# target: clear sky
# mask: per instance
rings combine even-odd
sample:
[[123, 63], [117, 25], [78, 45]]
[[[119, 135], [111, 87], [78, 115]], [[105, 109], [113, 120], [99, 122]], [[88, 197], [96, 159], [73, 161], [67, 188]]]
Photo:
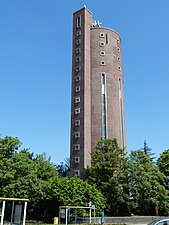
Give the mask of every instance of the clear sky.
[[169, 0], [142, 0], [138, 1], [134, 0], [103, 0], [27, 0], [0, 0], [0, 131], [1, 137], [8, 136], [18, 137], [23, 144], [21, 148], [30, 148], [30, 152], [39, 153], [45, 152], [52, 158], [52, 162], [59, 163], [69, 156], [70, 134], [71, 65], [72, 55], [72, 13], [82, 8], [85, 4], [93, 14], [93, 18], [100, 21], [103, 26], [111, 28], [120, 33], [122, 40], [123, 67], [125, 84], [125, 104], [128, 152], [143, 147], [144, 140], [147, 140], [147, 144], [157, 156], [169, 147], [169, 27]]

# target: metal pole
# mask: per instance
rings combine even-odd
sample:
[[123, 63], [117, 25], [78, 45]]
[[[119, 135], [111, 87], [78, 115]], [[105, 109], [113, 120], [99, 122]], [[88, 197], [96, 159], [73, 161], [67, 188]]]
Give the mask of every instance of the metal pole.
[[67, 225], [67, 207], [66, 209], [66, 225]]
[[91, 223], [91, 207], [90, 209], [90, 225]]
[[23, 221], [23, 225], [25, 225], [26, 219], [26, 212], [27, 206], [27, 202], [25, 202], [24, 206], [24, 210]]
[[1, 220], [1, 225], [3, 225], [4, 216], [5, 208], [5, 201], [3, 201], [2, 209]]
[[94, 208], [94, 224], [95, 222], [95, 206]]
[[59, 208], [59, 225], [60, 223], [60, 212], [61, 210], [59, 206]]
[[11, 225], [12, 225], [13, 219], [14, 207], [14, 201], [12, 202], [12, 206], [11, 219]]
[[75, 209], [75, 224], [77, 220], [77, 209]]

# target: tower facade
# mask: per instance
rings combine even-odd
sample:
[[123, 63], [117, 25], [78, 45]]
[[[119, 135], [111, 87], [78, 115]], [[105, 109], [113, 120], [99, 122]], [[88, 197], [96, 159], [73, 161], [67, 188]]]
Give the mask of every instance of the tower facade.
[[101, 25], [92, 19], [92, 13], [85, 7], [73, 14], [73, 38], [72, 61], [72, 85], [71, 108], [71, 133], [70, 156], [70, 176], [78, 176], [82, 178], [84, 174], [84, 168], [91, 165], [91, 152], [94, 150], [99, 139], [112, 139], [116, 138], [120, 147], [125, 149], [126, 145], [125, 117], [124, 114], [124, 85], [122, 69], [121, 39], [118, 33], [111, 29], [99, 26]]

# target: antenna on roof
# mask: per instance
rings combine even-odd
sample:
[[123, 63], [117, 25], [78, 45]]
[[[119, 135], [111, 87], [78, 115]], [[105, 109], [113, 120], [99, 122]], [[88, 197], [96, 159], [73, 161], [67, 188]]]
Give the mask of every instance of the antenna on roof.
[[98, 21], [93, 20], [92, 26], [95, 27], [101, 27], [101, 25], [101, 24], [103, 24]]

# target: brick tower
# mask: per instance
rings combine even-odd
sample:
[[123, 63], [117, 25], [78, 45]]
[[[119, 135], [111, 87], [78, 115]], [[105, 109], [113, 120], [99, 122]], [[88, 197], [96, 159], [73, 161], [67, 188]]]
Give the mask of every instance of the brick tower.
[[122, 64], [121, 43], [121, 38], [117, 32], [109, 28], [101, 27], [99, 22], [94, 21], [92, 18], [92, 13], [85, 7], [73, 14], [73, 40], [72, 63], [72, 79], [71, 124], [70, 164], [70, 176], [76, 176], [83, 177], [84, 169], [91, 164], [91, 152], [95, 149], [97, 142], [100, 138], [105, 139], [112, 139], [116, 138], [120, 147], [125, 149], [126, 145], [125, 117], [124, 114], [124, 100]]

